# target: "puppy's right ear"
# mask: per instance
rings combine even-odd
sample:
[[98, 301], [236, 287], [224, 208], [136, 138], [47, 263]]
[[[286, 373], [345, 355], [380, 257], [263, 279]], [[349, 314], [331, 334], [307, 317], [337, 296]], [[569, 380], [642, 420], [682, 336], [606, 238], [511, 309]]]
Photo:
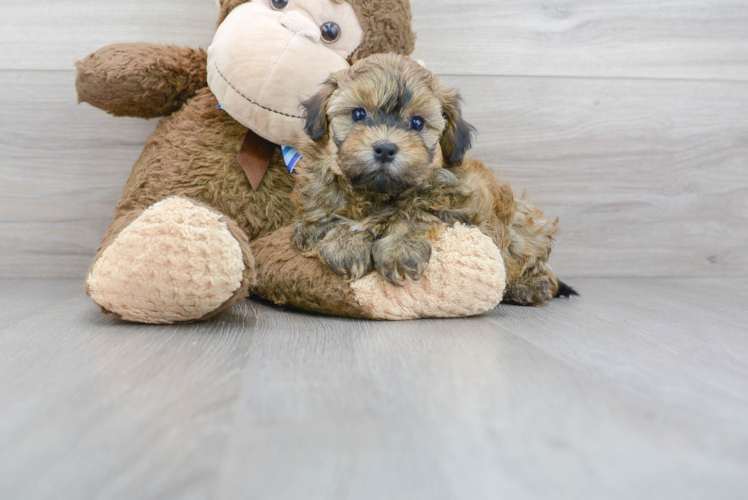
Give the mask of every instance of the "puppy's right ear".
[[328, 102], [334, 92], [338, 87], [337, 81], [332, 75], [323, 85], [322, 90], [301, 104], [304, 111], [304, 118], [306, 119], [305, 130], [306, 134], [315, 142], [320, 142], [327, 136], [329, 123], [327, 112]]

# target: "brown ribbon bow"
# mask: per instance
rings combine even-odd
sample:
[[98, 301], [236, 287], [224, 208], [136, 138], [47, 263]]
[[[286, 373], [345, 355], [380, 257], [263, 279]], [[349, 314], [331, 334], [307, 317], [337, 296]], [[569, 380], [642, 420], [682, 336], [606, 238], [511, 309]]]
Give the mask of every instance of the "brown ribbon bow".
[[245, 173], [254, 191], [258, 189], [269, 167], [274, 152], [277, 146], [256, 134], [252, 130], [248, 130], [237, 159], [239, 164]]

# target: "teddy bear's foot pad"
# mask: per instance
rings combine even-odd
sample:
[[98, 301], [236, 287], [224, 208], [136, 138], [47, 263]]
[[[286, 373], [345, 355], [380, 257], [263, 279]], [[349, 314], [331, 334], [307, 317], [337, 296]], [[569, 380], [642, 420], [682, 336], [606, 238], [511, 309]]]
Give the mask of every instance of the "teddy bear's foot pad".
[[371, 318], [382, 320], [407, 320], [421, 318], [448, 318], [478, 315], [493, 308], [501, 302], [506, 278], [502, 257], [499, 250], [490, 239], [477, 229], [457, 224], [442, 233], [433, 244], [432, 256], [425, 274], [419, 281], [406, 281], [403, 287], [393, 286], [378, 274], [373, 273], [351, 284], [355, 297]]
[[246, 297], [249, 286], [254, 283], [254, 263], [246, 240], [233, 222], [216, 212], [179, 197], [174, 197], [155, 204], [146, 210], [117, 236], [113, 243], [107, 247], [93, 266], [86, 282], [88, 294], [105, 312], [129, 321], [158, 324], [176, 323], [204, 319]]

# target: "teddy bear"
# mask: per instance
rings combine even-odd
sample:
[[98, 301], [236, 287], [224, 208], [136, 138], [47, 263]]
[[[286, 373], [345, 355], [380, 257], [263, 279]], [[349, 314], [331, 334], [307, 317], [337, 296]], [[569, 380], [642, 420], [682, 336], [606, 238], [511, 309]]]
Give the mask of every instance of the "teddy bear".
[[247, 298], [250, 292], [278, 304], [331, 315], [390, 320], [475, 315], [493, 308], [502, 300], [507, 276], [501, 250], [477, 229], [458, 224], [444, 229], [433, 243], [434, 251], [425, 276], [398, 288], [373, 273], [353, 283], [339, 277], [319, 261], [302, 256], [291, 243], [295, 208], [290, 196], [294, 186], [294, 167], [301, 159], [294, 148], [305, 132], [299, 103], [316, 93], [328, 75], [372, 54], [390, 52], [409, 56], [414, 48], [409, 0], [221, 0], [216, 36], [208, 50], [136, 43], [108, 46], [78, 62], [76, 86], [79, 99], [113, 115], [161, 119], [135, 165], [84, 283], [87, 293], [104, 313], [133, 322], [164, 324], [205, 320]]

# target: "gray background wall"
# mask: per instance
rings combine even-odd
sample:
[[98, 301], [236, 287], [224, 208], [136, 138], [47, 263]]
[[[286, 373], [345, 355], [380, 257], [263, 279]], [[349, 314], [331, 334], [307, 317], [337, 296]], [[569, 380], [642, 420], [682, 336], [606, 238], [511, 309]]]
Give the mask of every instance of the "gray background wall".
[[[743, 0], [618, 0], [521, 1], [517, 0], [412, 0], [418, 41], [416, 55], [452, 85], [460, 88], [466, 101], [466, 115], [481, 131], [474, 154], [496, 169], [549, 215], [561, 217], [563, 231], [552, 259], [561, 276], [748, 276], [748, 3]], [[39, 0], [32, 2], [0, 1], [0, 276], [83, 276], [100, 241], [131, 168], [156, 122], [111, 117], [87, 105], [76, 106], [73, 62], [109, 43], [137, 41], [209, 46], [217, 12], [213, 0]]]

